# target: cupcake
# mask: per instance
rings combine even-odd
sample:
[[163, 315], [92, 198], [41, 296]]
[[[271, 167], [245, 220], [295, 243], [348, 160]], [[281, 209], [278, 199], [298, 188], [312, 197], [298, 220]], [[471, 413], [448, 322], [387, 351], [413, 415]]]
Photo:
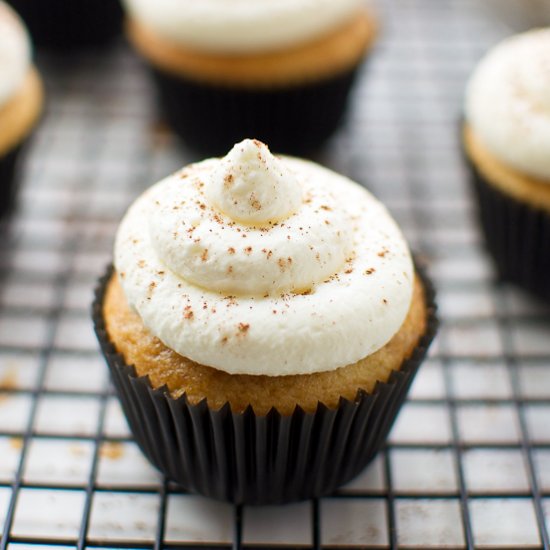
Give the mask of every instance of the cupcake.
[[252, 134], [269, 143], [273, 150], [296, 154], [308, 153], [322, 145], [341, 123], [351, 87], [361, 62], [372, 45], [376, 34], [374, 17], [364, 8], [364, 0], [305, 0], [283, 1], [275, 0], [226, 2], [221, 0], [125, 0], [128, 16], [127, 33], [131, 43], [151, 68], [157, 87], [160, 104], [167, 121], [188, 145], [206, 154], [223, 154], [236, 142]]
[[467, 87], [462, 138], [466, 157], [471, 169], [473, 184], [479, 205], [479, 212], [487, 247], [503, 280], [514, 282], [546, 300], [550, 299], [550, 28], [544, 28], [511, 37], [498, 45], [483, 58], [475, 70]]
[[491, 15], [498, 21], [504, 23], [509, 27], [513, 29], [517, 29], [517, 32], [530, 29], [534, 27], [546, 25], [550, 24], [550, 3], [546, 0], [485, 0], [485, 2], [481, 3], [481, 7], [488, 9]]
[[150, 188], [130, 207], [117, 232], [113, 267], [101, 280], [93, 307], [94, 325], [130, 426], [143, 451], [155, 466], [188, 490], [236, 503], [281, 503], [320, 495], [331, 491], [360, 472], [382, 445], [435, 331], [433, 292], [427, 277], [415, 269], [406, 242], [386, 209], [361, 186], [316, 164], [294, 158], [273, 156], [265, 145], [255, 139], [238, 143], [223, 159], [210, 159], [187, 167]]
[[31, 45], [26, 31], [20, 19], [4, 2], [0, 2], [0, 218], [10, 212], [14, 205], [17, 183], [17, 163], [22, 148], [38, 121], [43, 105], [43, 93], [41, 81], [37, 71], [31, 61]]
[[16, 9], [27, 24], [34, 42], [39, 46], [54, 48], [83, 47], [97, 46], [107, 43], [120, 34], [123, 17], [123, 11], [119, 0], [7, 0]]

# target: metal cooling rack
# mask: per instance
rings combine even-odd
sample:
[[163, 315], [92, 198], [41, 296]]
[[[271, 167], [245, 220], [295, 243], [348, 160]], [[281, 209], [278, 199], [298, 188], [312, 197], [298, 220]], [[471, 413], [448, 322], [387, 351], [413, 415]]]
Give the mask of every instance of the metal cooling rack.
[[495, 283], [474, 222], [457, 135], [463, 85], [474, 63], [490, 44], [512, 31], [500, 17], [513, 0], [500, 0], [498, 11], [488, 12], [489, 0], [385, 0], [378, 3], [383, 20], [383, 37], [358, 84], [348, 123], [319, 160], [367, 185], [390, 207], [415, 248], [427, 258], [438, 287], [443, 328], [393, 430], [387, 447], [364, 473], [333, 496], [286, 507], [238, 508], [183, 493], [165, 480], [143, 458], [129, 434], [94, 340], [88, 312], [95, 280], [110, 258], [114, 230], [127, 205], [146, 186], [191, 160], [156, 120], [144, 70], [122, 43], [112, 51], [59, 61], [45, 56], [38, 59], [48, 87], [48, 111], [27, 159], [20, 209], [0, 248], [0, 550], [59, 548], [291, 548], [299, 546], [314, 548], [549, 548], [550, 511], [550, 312], [518, 291]]

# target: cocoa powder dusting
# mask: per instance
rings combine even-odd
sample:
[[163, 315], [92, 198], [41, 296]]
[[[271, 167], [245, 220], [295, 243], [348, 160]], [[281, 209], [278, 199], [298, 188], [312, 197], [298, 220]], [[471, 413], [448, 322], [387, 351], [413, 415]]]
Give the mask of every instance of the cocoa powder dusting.
[[256, 197], [254, 193], [252, 193], [249, 200], [250, 204], [254, 209], [259, 211], [262, 207], [260, 202], [259, 201]]
[[280, 270], [282, 273], [285, 272], [288, 266], [287, 260], [286, 260], [283, 258], [279, 258], [279, 259], [277, 262], [278, 265]]
[[189, 305], [184, 308], [184, 319], [188, 320], [192, 320], [194, 318], [194, 314], [191, 305], [190, 307]]

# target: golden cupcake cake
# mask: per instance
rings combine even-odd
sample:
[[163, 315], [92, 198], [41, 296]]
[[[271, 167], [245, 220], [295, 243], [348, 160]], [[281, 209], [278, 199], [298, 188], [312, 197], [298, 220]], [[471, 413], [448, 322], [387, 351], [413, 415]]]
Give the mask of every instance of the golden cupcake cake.
[[17, 184], [17, 165], [21, 150], [37, 123], [43, 107], [43, 92], [41, 80], [31, 60], [31, 44], [26, 30], [22, 22], [12, 9], [7, 6], [4, 2], [0, 2], [0, 217], [8, 214], [14, 206]]
[[487, 246], [502, 279], [514, 282], [544, 299], [550, 299], [550, 49], [550, 27], [534, 30], [508, 38], [493, 48], [478, 64], [469, 82], [466, 93], [465, 114], [462, 136], [465, 153], [472, 172], [472, 179], [478, 201], [480, 218]]
[[296, 154], [312, 151], [324, 143], [342, 122], [349, 94], [358, 69], [374, 42], [376, 34], [375, 19], [362, 0], [297, 0], [293, 2], [240, 0], [236, 2], [217, 0], [125, 0], [128, 16], [127, 33], [131, 43], [151, 68], [157, 87], [161, 106], [168, 122], [187, 144], [206, 153], [222, 154], [236, 142], [250, 135], [266, 140], [273, 150]]
[[246, 503], [285, 502], [324, 494], [359, 473], [382, 445], [435, 331], [433, 293], [429, 281], [415, 269], [407, 244], [386, 209], [361, 186], [317, 164], [294, 158], [273, 156], [264, 144], [254, 139], [237, 143], [227, 155], [188, 166], [150, 188], [130, 207], [119, 228], [114, 253], [114, 267], [101, 281], [93, 308], [96, 330], [130, 424], [141, 447], [156, 466], [188, 489], [225, 500]]

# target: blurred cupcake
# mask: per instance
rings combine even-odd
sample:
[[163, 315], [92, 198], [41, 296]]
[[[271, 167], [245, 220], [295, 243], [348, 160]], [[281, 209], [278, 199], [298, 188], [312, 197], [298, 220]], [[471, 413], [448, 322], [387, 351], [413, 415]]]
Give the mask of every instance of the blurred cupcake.
[[547, 0], [485, 0], [479, 4], [481, 8], [488, 9], [492, 17], [503, 22], [516, 32], [528, 30], [534, 27], [538, 27], [546, 25], [550, 25], [550, 2]]
[[479, 211], [488, 249], [492, 255], [502, 279], [515, 282], [542, 297], [550, 300], [550, 29], [545, 28], [514, 36], [500, 43], [482, 59], [473, 74], [467, 88], [463, 138], [466, 155], [472, 169], [474, 186], [479, 200]]
[[0, 2], [0, 217], [10, 212], [14, 204], [17, 184], [17, 162], [23, 145], [36, 125], [43, 106], [43, 92], [40, 78], [31, 61], [31, 45], [26, 31], [20, 19], [4, 2]]
[[293, 158], [275, 158], [259, 140], [244, 140], [225, 157], [188, 166], [149, 189], [130, 208], [120, 226], [115, 244], [115, 267], [101, 281], [93, 308], [96, 331], [132, 430], [143, 451], [159, 469], [191, 491], [226, 500], [244, 503], [288, 502], [328, 493], [360, 472], [382, 445], [435, 332], [433, 291], [427, 278], [415, 270], [406, 242], [385, 208], [359, 185], [316, 164]]
[[80, 47], [97, 46], [107, 43], [120, 34], [123, 16], [123, 11], [119, 0], [7, 0], [17, 10], [27, 24], [35, 45], [54, 48]]
[[210, 154], [221, 154], [246, 136], [253, 135], [269, 143], [273, 150], [298, 154], [310, 152], [325, 142], [341, 123], [351, 87], [361, 62], [374, 42], [376, 27], [373, 17], [364, 7], [364, 0], [275, 0], [227, 2], [220, 0], [125, 0], [128, 13], [128, 34], [130, 41], [151, 67], [157, 85], [160, 104], [169, 123], [188, 145]]

